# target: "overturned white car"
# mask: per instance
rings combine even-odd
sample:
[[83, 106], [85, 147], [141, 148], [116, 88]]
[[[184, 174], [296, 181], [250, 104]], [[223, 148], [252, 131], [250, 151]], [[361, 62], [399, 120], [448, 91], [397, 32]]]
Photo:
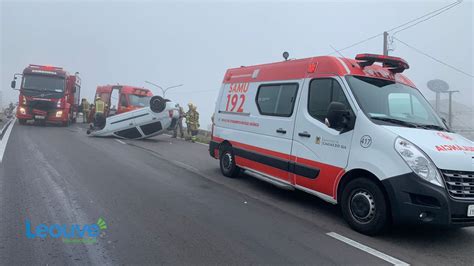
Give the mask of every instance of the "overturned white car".
[[103, 137], [113, 136], [115, 137], [127, 139], [143, 139], [155, 136], [163, 133], [167, 130], [171, 130], [176, 127], [179, 115], [177, 104], [170, 101], [159, 96], [153, 96], [150, 100], [150, 105], [143, 108], [134, 110], [124, 113], [107, 117], [105, 120], [98, 123], [100, 126], [94, 128], [87, 131], [90, 136]]

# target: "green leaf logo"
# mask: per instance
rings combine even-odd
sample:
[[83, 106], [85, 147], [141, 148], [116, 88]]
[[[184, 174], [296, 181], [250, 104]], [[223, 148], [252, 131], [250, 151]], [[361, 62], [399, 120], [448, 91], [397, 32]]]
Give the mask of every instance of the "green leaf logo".
[[103, 218], [99, 218], [97, 224], [101, 230], [107, 229], [107, 226], [105, 220]]

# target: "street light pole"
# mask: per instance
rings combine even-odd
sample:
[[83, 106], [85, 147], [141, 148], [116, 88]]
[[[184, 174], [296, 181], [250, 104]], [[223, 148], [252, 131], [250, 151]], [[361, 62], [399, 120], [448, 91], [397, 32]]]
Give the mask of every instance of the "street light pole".
[[180, 87], [184, 85], [185, 84], [181, 84], [167, 87], [168, 88], [162, 88], [161, 86], [149, 81], [145, 81], [145, 82], [158, 88], [162, 91], [163, 97], [164, 98], [165, 98], [166, 92], [171, 89], [174, 88]]

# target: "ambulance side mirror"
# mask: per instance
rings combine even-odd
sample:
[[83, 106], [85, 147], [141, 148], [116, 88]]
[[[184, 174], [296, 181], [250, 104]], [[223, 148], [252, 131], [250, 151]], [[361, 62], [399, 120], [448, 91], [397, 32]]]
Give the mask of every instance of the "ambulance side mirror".
[[342, 133], [352, 129], [354, 124], [352, 120], [354, 120], [352, 116], [350, 111], [347, 109], [346, 105], [340, 102], [331, 102], [328, 108], [326, 119], [326, 125], [330, 128], [336, 129]]
[[16, 80], [12, 80], [11, 83], [11, 88], [15, 89], [16, 85]]

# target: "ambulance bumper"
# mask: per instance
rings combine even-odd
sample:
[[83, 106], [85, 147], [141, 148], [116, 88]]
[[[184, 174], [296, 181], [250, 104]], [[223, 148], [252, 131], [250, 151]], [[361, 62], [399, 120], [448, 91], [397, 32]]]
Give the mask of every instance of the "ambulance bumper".
[[388, 194], [393, 220], [395, 224], [416, 224], [437, 225], [459, 227], [474, 225], [474, 217], [467, 217], [468, 205], [474, 205], [474, 200], [455, 199], [448, 194], [446, 188], [434, 185], [423, 180], [414, 173], [410, 173], [386, 179], [382, 182]]

